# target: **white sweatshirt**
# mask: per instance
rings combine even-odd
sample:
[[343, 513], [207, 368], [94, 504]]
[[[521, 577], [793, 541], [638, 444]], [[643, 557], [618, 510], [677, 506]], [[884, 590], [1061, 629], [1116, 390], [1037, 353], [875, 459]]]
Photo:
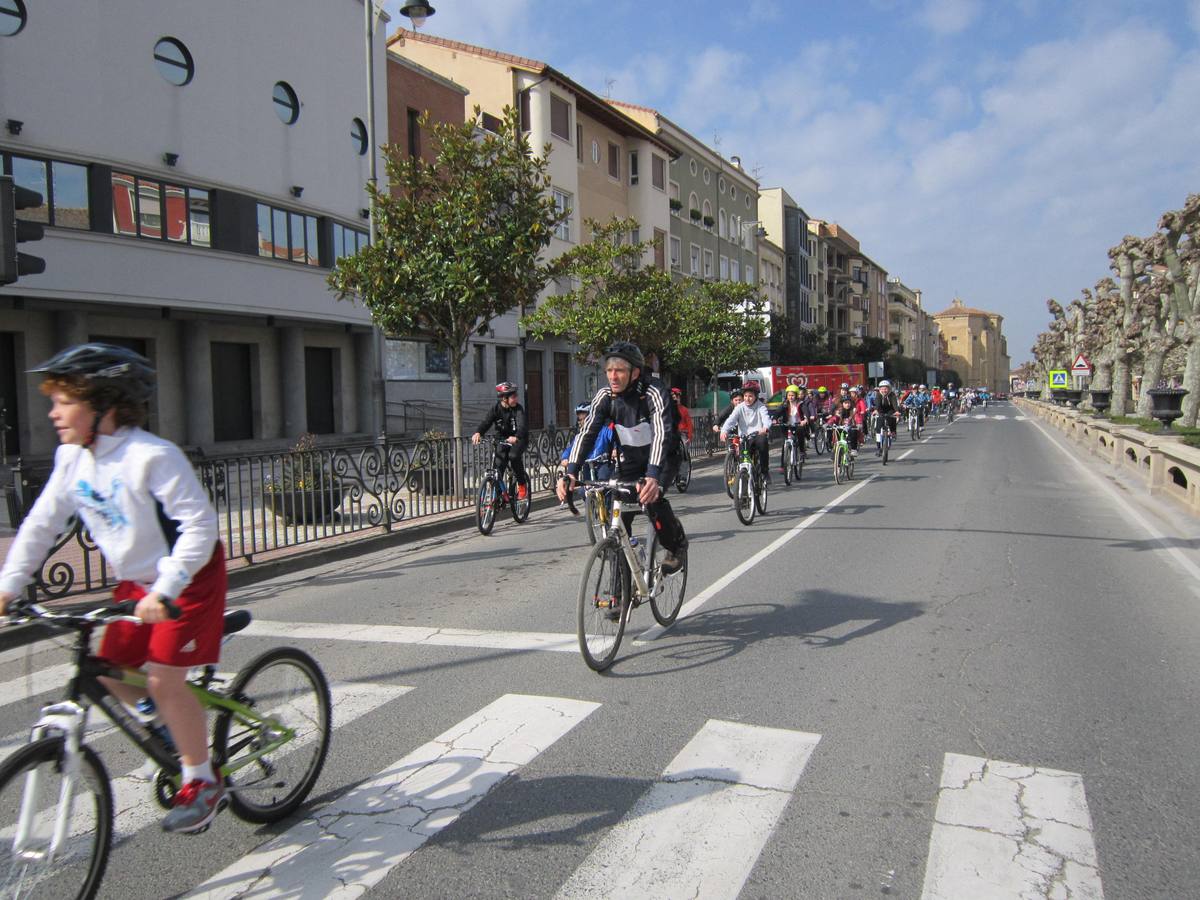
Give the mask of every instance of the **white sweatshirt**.
[[[29, 584], [71, 515], [78, 513], [119, 580], [136, 582], [170, 599], [177, 597], [212, 556], [218, 534], [216, 514], [189, 461], [175, 444], [137, 428], [123, 427], [112, 435], [99, 435], [90, 451], [72, 443], [58, 446], [51, 477], [19, 529], [0, 574], [0, 591], [17, 594]], [[172, 551], [168, 547], [157, 512], [159, 502], [167, 518], [177, 521], [180, 533]]]
[[740, 435], [751, 435], [761, 431], [769, 431], [771, 424], [770, 414], [765, 403], [757, 402], [751, 405], [744, 402], [728, 416], [721, 430], [726, 435], [730, 434], [737, 426]]

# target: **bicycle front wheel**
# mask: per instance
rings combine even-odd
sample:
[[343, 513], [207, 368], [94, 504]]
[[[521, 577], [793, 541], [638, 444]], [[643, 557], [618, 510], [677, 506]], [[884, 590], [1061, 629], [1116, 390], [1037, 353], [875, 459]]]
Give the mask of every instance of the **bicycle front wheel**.
[[727, 452], [725, 461], [724, 470], [725, 489], [728, 497], [733, 498], [735, 494], [735, 489], [737, 477], [737, 459], [731, 454]]
[[885, 430], [881, 438], [882, 460], [882, 464], [886, 465], [888, 460], [889, 452], [892, 440], [891, 435]]
[[[98, 756], [87, 745], [81, 748], [80, 768], [68, 792], [64, 767], [64, 743], [62, 737], [50, 737], [25, 745], [11, 755], [0, 768], [0, 898], [93, 898], [104, 874], [112, 840], [113, 801], [108, 776]], [[66, 828], [63, 839], [54, 847], [54, 833], [60, 816], [65, 816]], [[70, 797], [68, 807], [61, 806], [65, 797]]]
[[494, 525], [497, 487], [496, 482], [492, 477], [487, 477], [481, 485], [477, 499], [477, 526], [482, 535], [489, 535]]
[[585, 510], [584, 520], [589, 544], [595, 545], [598, 538], [602, 539], [605, 535], [604, 525], [601, 519], [600, 501], [593, 492], [586, 492], [585, 497]]
[[214, 724], [213, 751], [215, 764], [226, 773], [231, 807], [238, 818], [255, 823], [274, 822], [292, 813], [306, 798], [322, 770], [331, 732], [331, 702], [327, 680], [314, 658], [293, 647], [279, 647], [263, 653], [238, 673], [228, 691], [229, 698], [252, 709], [254, 717], [236, 711], [222, 710]]
[[687, 579], [687, 552], [683, 551], [681, 569], [669, 575], [662, 575], [660, 571], [662, 560], [667, 552], [654, 534], [650, 549], [650, 602], [652, 614], [658, 624], [665, 627], [671, 625], [676, 619], [683, 603]]
[[836, 484], [840, 484], [845, 480], [844, 463], [844, 458], [847, 454], [846, 450], [839, 445], [834, 448], [833, 467]]
[[752, 484], [751, 473], [744, 469], [740, 469], [737, 475], [737, 483], [735, 501], [735, 510], [740, 521], [745, 525], [751, 525], [755, 517], [756, 505]]
[[794, 449], [791, 443], [785, 443], [782, 452], [782, 460], [783, 474], [785, 485], [791, 485], [794, 462]]
[[826, 449], [826, 442], [825, 429], [818, 427], [813, 434], [813, 448], [816, 455], [823, 455]]
[[681, 493], [686, 493], [690, 485], [692, 470], [690, 454], [685, 444], [682, 448], [679, 469], [676, 475], [675, 482], [676, 489]]
[[610, 667], [615, 658], [625, 628], [630, 606], [630, 575], [624, 555], [615, 539], [610, 538], [602, 541], [593, 548], [583, 571], [578, 599], [577, 633], [581, 654], [589, 667], [595, 671], [603, 671]]

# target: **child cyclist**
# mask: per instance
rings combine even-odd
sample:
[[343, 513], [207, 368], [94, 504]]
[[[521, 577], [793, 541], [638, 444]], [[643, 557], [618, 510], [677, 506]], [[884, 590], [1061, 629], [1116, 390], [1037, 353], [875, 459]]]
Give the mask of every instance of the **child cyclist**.
[[[60, 441], [50, 479], [21, 526], [0, 572], [0, 614], [30, 582], [71, 515], [78, 514], [119, 579], [112, 598], [117, 601], [137, 600], [134, 614], [142, 623], [116, 622], [107, 625], [98, 655], [114, 665], [146, 668], [148, 691], [181, 756], [184, 782], [162, 824], [165, 831], [183, 833], [204, 830], [225, 804], [225, 791], [210, 762], [204, 711], [185, 680], [191, 667], [218, 663], [226, 590], [226, 572], [215, 512], [190, 463], [177, 445], [142, 430], [147, 402], [154, 388], [155, 373], [148, 360], [125, 348], [99, 343], [69, 347], [30, 372], [43, 375], [41, 390], [53, 403], [49, 415]], [[108, 689], [131, 707], [142, 698], [143, 691], [105, 678]]]

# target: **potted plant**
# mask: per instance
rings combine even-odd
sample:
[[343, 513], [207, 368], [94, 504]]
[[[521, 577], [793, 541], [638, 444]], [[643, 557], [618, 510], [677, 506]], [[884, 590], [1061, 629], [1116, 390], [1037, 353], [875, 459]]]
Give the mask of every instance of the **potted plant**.
[[701, 220], [702, 216], [701, 210], [695, 208], [691, 208], [689, 213], [690, 217], [694, 222], [698, 222]]
[[271, 512], [283, 518], [288, 524], [326, 522], [337, 518], [343, 495], [342, 485], [333, 475], [317, 448], [315, 435], [308, 433], [302, 435], [281, 462], [278, 473], [264, 479], [263, 495]]
[[677, 199], [670, 199], [669, 201], [671, 213], [679, 213], [682, 208], [682, 202]]
[[703, 221], [706, 228], [711, 229], [715, 222], [714, 218], [711, 216], [704, 216]]
[[1181, 407], [1184, 396], [1189, 392], [1182, 388], [1158, 388], [1145, 391], [1151, 397], [1153, 404], [1151, 416], [1162, 424], [1162, 434], [1171, 432], [1172, 423], [1183, 415]]

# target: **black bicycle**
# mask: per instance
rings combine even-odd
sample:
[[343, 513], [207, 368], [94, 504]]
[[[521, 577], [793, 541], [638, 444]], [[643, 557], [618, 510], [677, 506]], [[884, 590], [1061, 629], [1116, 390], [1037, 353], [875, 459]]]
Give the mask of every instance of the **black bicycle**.
[[506, 482], [502, 483], [498, 469], [495, 464], [496, 452], [499, 448], [505, 448], [506, 453], [511, 452], [511, 444], [492, 438], [485, 438], [492, 451], [492, 462], [484, 472], [477, 496], [477, 526], [482, 535], [489, 535], [493, 529], [497, 510], [508, 507], [515, 522], [519, 524], [527, 520], [531, 506], [531, 495], [527, 488], [525, 498], [520, 497], [515, 475], [509, 465]]
[[679, 444], [679, 467], [674, 480], [674, 485], [679, 493], [686, 493], [690, 485], [692, 474], [692, 464], [689, 447], [689, 443], [681, 434]]

